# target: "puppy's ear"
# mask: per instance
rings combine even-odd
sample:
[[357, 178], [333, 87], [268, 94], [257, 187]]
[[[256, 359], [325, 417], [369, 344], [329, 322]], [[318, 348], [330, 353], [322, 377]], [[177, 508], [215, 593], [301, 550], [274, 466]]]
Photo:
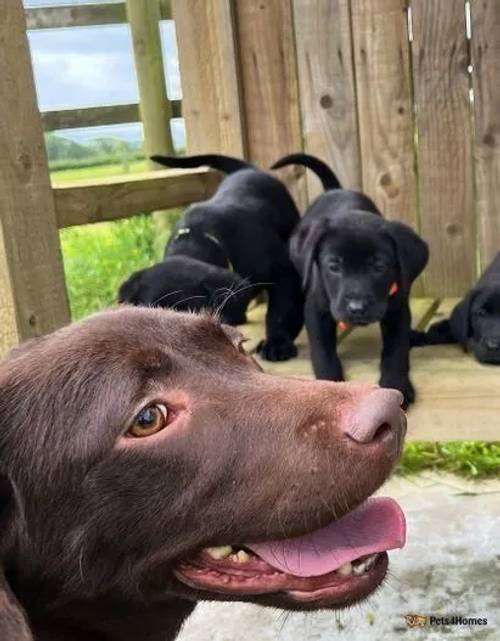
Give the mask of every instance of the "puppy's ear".
[[456, 305], [451, 314], [449, 322], [451, 332], [456, 341], [461, 344], [464, 349], [467, 349], [468, 338], [470, 337], [472, 328], [471, 321], [472, 304], [479, 291], [474, 289], [473, 289]]
[[428, 261], [429, 253], [427, 243], [416, 233], [408, 226], [402, 223], [389, 221], [383, 226], [395, 245], [402, 279], [401, 285], [408, 290], [412, 283], [425, 267]]
[[300, 275], [302, 279], [302, 284], [304, 291], [309, 287], [314, 263], [317, 254], [320, 241], [328, 229], [327, 220], [314, 220], [300, 224], [290, 240], [290, 255], [292, 262]]
[[34, 641], [31, 633], [26, 614], [11, 589], [4, 571], [3, 562], [8, 551], [14, 542], [16, 526], [16, 519], [19, 519], [19, 504], [15, 487], [7, 474], [0, 468], [0, 640], [5, 641]]

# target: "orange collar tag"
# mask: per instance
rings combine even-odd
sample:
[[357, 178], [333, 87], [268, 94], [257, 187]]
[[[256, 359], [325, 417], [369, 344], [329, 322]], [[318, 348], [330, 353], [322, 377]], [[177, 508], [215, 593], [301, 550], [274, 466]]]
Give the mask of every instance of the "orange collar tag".
[[349, 327], [349, 325], [343, 321], [339, 321], [337, 324], [339, 330], [342, 332], [346, 331]]
[[393, 282], [390, 288], [389, 292], [389, 296], [393, 296], [398, 292], [399, 288], [397, 282]]

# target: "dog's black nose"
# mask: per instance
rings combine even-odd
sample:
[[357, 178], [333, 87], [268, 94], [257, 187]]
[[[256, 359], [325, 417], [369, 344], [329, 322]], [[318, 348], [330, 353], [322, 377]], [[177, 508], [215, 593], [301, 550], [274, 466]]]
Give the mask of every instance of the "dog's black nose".
[[362, 299], [350, 299], [347, 303], [347, 310], [349, 314], [353, 317], [362, 317], [365, 315], [368, 308], [368, 302]]
[[488, 350], [496, 350], [500, 348], [500, 339], [498, 338], [493, 338], [489, 337], [491, 338], [486, 338], [485, 343]]

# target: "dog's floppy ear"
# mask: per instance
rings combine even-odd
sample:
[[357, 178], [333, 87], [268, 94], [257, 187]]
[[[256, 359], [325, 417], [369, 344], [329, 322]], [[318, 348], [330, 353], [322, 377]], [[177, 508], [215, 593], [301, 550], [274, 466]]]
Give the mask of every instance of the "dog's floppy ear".
[[451, 314], [449, 322], [451, 332], [456, 341], [461, 344], [464, 349], [467, 349], [468, 338], [471, 336], [471, 318], [472, 304], [479, 290], [473, 289], [456, 305]]
[[386, 232], [390, 237], [395, 245], [401, 274], [403, 288], [409, 289], [412, 283], [423, 270], [427, 263], [429, 256], [429, 252], [427, 244], [421, 237], [408, 226], [402, 223], [393, 221], [388, 221], [384, 226]]
[[14, 544], [16, 521], [19, 517], [19, 504], [16, 490], [13, 483], [9, 477], [0, 467], [0, 640], [5, 641], [34, 641], [31, 633], [26, 614], [11, 589], [4, 571], [3, 562], [9, 549]]
[[294, 265], [301, 277], [303, 289], [305, 290], [310, 286], [312, 272], [320, 241], [328, 229], [328, 223], [326, 219], [317, 220], [313, 220], [299, 224], [290, 241], [290, 256]]

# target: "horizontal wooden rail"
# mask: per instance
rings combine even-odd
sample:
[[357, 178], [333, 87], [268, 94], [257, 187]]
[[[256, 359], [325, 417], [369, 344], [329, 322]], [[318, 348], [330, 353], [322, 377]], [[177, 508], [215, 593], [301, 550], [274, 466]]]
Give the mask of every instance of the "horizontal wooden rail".
[[[141, 121], [138, 103], [132, 104], [124, 104], [51, 111], [42, 112], [41, 115], [44, 128], [45, 131], [52, 131], [60, 129], [110, 125], [137, 122]], [[182, 102], [177, 100], [171, 102], [173, 113], [173, 117], [181, 117]]]
[[127, 218], [138, 214], [187, 205], [193, 202], [205, 199], [212, 195], [221, 180], [221, 174], [215, 171], [202, 168], [191, 170], [162, 170], [88, 181], [81, 181], [70, 183], [53, 184], [53, 188], [58, 228], [62, 228]]
[[[102, 4], [98, 3], [85, 5], [65, 5], [54, 7], [28, 8], [25, 12], [27, 24], [27, 28], [32, 30], [89, 26], [95, 26], [126, 23], [127, 19], [125, 6], [124, 2], [110, 4]], [[161, 19], [171, 19], [170, 0], [161, 0]]]

